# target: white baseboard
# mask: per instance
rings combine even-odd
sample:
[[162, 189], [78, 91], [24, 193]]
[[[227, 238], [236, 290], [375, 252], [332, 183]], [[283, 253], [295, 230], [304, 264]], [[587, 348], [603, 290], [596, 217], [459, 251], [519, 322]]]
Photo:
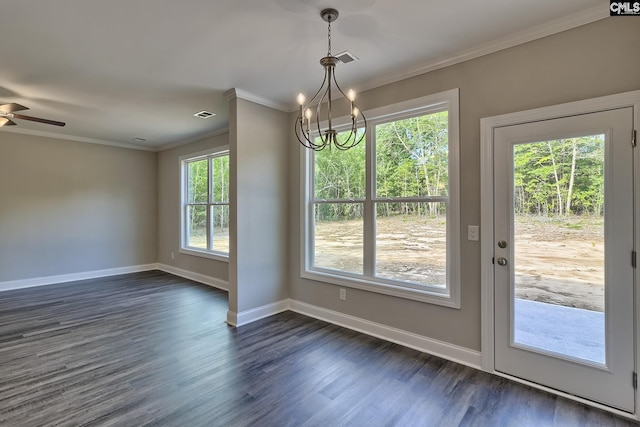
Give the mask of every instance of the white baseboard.
[[482, 358], [480, 352], [441, 341], [429, 338], [409, 332], [334, 311], [294, 300], [289, 300], [289, 310], [369, 335], [426, 353], [430, 354], [477, 369], [482, 370]]
[[68, 282], [91, 279], [138, 272], [154, 270], [157, 269], [157, 264], [148, 264], [131, 266], [100, 270], [89, 271], [77, 273], [32, 278], [0, 282], [0, 291], [4, 291], [49, 285]]
[[237, 313], [230, 310], [227, 313], [227, 324], [237, 327], [242, 326], [267, 317], [289, 310], [289, 300], [282, 300], [280, 301]]
[[228, 282], [220, 279], [182, 269], [165, 264], [159, 263], [157, 265], [157, 269], [178, 276], [198, 282], [221, 290], [228, 291]]

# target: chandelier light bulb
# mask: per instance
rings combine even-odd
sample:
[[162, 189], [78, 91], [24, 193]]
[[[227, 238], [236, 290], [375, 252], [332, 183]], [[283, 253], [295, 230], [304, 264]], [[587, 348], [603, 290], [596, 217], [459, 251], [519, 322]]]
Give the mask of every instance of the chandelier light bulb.
[[356, 94], [354, 90], [350, 88], [347, 94], [348, 99], [352, 102], [355, 100], [356, 96]]
[[305, 96], [301, 93], [299, 93], [297, 97], [297, 101], [300, 106], [304, 105], [305, 100]]
[[359, 114], [360, 113], [358, 108], [356, 107], [355, 106], [352, 110], [352, 117], [356, 118]]
[[312, 112], [310, 108], [307, 108], [305, 111], [305, 116], [307, 119], [308, 121], [312, 116]]

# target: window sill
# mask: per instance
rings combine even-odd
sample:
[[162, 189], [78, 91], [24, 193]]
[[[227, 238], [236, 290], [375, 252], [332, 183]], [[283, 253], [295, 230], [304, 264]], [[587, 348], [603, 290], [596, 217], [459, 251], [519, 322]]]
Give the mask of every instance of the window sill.
[[352, 288], [387, 295], [417, 301], [458, 309], [460, 309], [460, 300], [456, 296], [449, 293], [439, 292], [435, 290], [410, 288], [383, 282], [371, 278], [361, 277], [351, 277], [339, 274], [334, 274], [329, 271], [319, 270], [306, 270], [301, 273], [302, 278], [330, 284]]
[[211, 259], [223, 262], [229, 262], [229, 257], [227, 253], [221, 252], [212, 252], [203, 250], [199, 250], [191, 248], [180, 248], [179, 253], [189, 255], [205, 258]]

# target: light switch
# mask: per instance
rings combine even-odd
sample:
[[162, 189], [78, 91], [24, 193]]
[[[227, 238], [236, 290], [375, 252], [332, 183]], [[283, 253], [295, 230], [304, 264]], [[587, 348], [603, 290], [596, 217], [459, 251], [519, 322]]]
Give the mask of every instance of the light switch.
[[468, 228], [468, 240], [471, 241], [479, 241], [479, 226], [475, 225], [469, 225]]

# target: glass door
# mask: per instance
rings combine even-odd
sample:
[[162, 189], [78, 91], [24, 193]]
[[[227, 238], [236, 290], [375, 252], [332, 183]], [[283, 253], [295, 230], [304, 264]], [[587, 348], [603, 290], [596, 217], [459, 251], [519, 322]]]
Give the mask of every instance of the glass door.
[[633, 121], [633, 109], [628, 108], [497, 128], [494, 137], [494, 198], [495, 356], [496, 370], [630, 412], [634, 411], [634, 390], [632, 384], [634, 348], [633, 333], [633, 165], [630, 138]]

